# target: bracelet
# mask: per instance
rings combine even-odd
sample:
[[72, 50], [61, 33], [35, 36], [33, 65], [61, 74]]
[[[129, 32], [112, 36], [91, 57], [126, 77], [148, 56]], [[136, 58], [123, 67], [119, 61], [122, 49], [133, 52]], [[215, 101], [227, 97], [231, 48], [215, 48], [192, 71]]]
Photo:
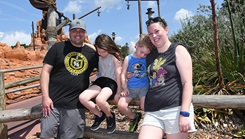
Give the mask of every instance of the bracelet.
[[190, 113], [188, 112], [182, 111], [181, 110], [179, 114], [185, 117], [189, 117], [190, 115]]

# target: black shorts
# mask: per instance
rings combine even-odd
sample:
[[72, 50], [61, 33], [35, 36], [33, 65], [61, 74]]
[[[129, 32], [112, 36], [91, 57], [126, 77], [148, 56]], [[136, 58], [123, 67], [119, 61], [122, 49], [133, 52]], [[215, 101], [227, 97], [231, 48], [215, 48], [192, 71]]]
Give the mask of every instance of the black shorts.
[[108, 100], [113, 100], [115, 95], [117, 92], [117, 87], [118, 87], [116, 82], [112, 79], [107, 77], [100, 77], [98, 78], [94, 81], [92, 85], [96, 85], [100, 87], [101, 88], [108, 87], [112, 90], [112, 94]]

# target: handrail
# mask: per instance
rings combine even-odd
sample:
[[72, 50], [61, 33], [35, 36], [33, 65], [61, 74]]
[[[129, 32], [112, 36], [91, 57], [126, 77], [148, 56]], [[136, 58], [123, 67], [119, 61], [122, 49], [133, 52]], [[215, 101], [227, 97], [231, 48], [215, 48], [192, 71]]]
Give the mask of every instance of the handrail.
[[36, 84], [28, 86], [22, 88], [12, 89], [14, 90], [9, 90], [5, 91], [5, 95], [6, 94], [19, 91], [28, 89], [38, 87], [41, 85], [39, 84]]
[[13, 82], [6, 83], [5, 85], [5, 89], [11, 88], [17, 86], [19, 86], [23, 84], [29, 83], [40, 80], [40, 76], [36, 76], [32, 77], [21, 80]]
[[[14, 92], [17, 91], [31, 88], [36, 87], [41, 85], [32, 85], [27, 87], [21, 88], [16, 89], [12, 90], [5, 91], [4, 77], [4, 73], [16, 71], [28, 70], [31, 69], [42, 68], [42, 66], [40, 65], [38, 66], [31, 66], [19, 68], [8, 69], [0, 70], [0, 112], [4, 112], [6, 109], [6, 93]], [[20, 85], [25, 84], [31, 81], [36, 81], [37, 79], [33, 78], [35, 79], [30, 79], [17, 81], [14, 83], [12, 83], [14, 82], [6, 84], [7, 88], [12, 86], [16, 86]], [[4, 123], [0, 123], [0, 138], [6, 138], [7, 136], [7, 127]]]
[[0, 73], [4, 73], [8, 72], [17, 71], [25, 70], [38, 68], [42, 68], [42, 65], [38, 65], [40, 66], [30, 66], [21, 68], [17, 68], [9, 69], [0, 70]]

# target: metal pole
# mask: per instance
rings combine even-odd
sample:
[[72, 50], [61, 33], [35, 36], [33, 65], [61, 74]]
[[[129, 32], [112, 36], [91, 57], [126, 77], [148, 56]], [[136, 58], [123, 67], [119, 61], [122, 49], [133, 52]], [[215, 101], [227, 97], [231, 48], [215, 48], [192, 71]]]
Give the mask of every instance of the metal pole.
[[91, 11], [80, 17], [77, 19], [81, 19], [86, 16], [94, 12], [95, 11], [100, 9], [101, 7], [102, 6], [98, 7], [95, 9]]
[[158, 10], [158, 15], [160, 18], [160, 0], [157, 0]]
[[138, 6], [139, 20], [139, 27], [140, 33], [139, 37], [141, 38], [142, 32], [142, 22], [141, 9], [141, 0], [138, 0]]

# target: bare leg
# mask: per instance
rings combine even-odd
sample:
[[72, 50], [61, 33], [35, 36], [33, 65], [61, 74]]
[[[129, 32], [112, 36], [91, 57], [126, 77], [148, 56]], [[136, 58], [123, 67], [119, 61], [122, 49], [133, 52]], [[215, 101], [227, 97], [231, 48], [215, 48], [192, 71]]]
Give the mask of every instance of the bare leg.
[[101, 112], [96, 108], [96, 104], [91, 100], [94, 98], [100, 93], [101, 89], [100, 87], [96, 85], [93, 85], [87, 89], [80, 94], [79, 97], [79, 101], [88, 109], [96, 115], [100, 117], [101, 116]]
[[153, 126], [147, 125], [145, 125], [140, 128], [140, 132], [138, 138], [139, 139], [150, 139], [154, 137], [154, 139], [162, 139], [164, 135], [164, 130], [161, 129], [161, 128]]
[[124, 114], [131, 119], [134, 119], [135, 116], [131, 109], [128, 107], [129, 103], [134, 99], [127, 97], [121, 97], [118, 102], [118, 107], [119, 111], [120, 111]]
[[166, 134], [166, 139], [188, 139], [188, 133], [178, 133], [176, 134]]
[[140, 106], [141, 110], [145, 111], [144, 110], [144, 107], [145, 97], [141, 97], [140, 100]]
[[107, 103], [108, 98], [112, 95], [112, 90], [110, 88], [106, 87], [104, 88], [103, 88], [96, 98], [96, 103], [101, 110], [105, 113], [107, 117], [112, 116], [110, 109], [110, 106], [108, 102]]

